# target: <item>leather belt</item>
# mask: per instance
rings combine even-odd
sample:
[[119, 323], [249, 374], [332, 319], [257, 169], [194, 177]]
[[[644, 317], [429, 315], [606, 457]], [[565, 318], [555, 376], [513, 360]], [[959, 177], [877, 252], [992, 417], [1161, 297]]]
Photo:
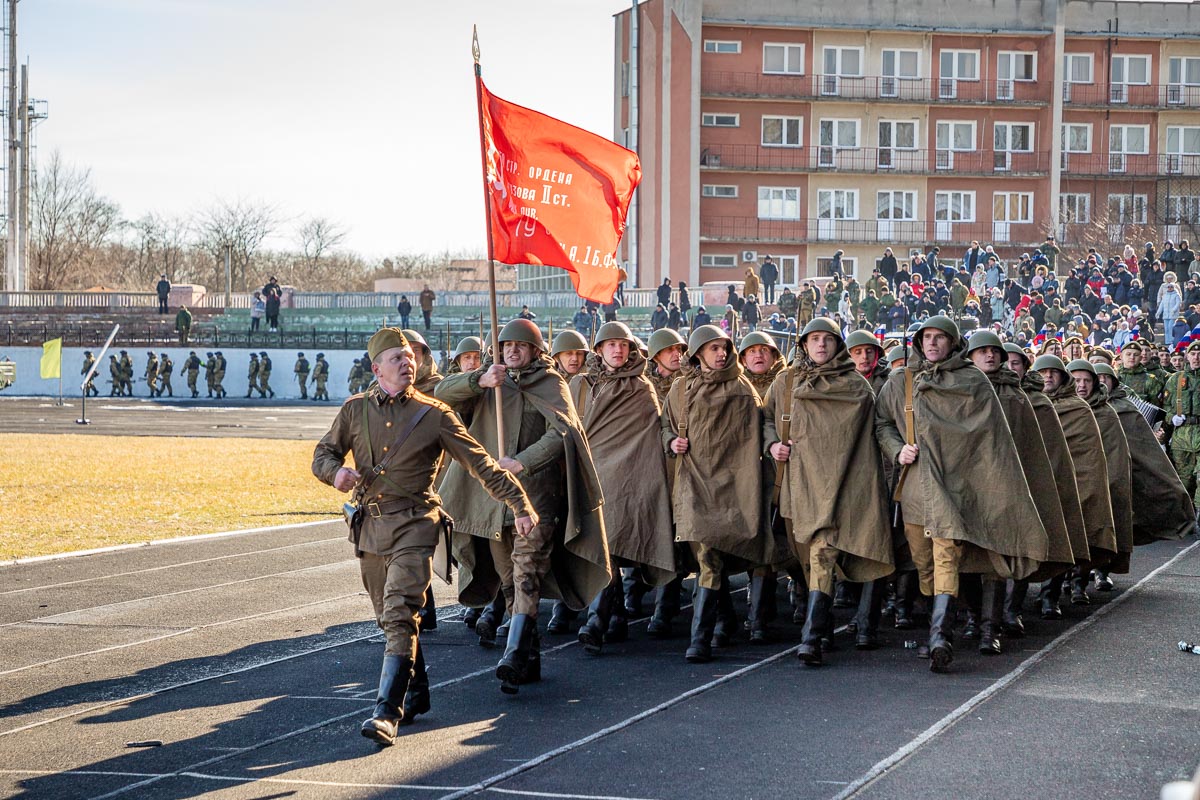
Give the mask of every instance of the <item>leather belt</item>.
[[1200, 415], [1185, 415], [1185, 420], [1183, 425], [1191, 425], [1200, 424]]
[[396, 513], [419, 506], [420, 504], [413, 500], [403, 499], [394, 500], [379, 502], [368, 502], [365, 507], [368, 515], [375, 518], [379, 518], [386, 514]]

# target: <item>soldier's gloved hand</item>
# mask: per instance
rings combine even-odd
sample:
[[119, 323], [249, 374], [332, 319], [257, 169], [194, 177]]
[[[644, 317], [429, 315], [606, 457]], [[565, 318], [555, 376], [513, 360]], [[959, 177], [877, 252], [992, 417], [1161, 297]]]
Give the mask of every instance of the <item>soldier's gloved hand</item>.
[[1186, 420], [1186, 417], [1182, 415], [1174, 415], [1171, 420], [1173, 427], [1181, 427]]
[[478, 382], [479, 386], [486, 388], [495, 388], [502, 385], [506, 376], [506, 370], [504, 366], [498, 364], [494, 364], [480, 376]]
[[776, 461], [785, 462], [789, 460], [792, 440], [788, 440], [786, 444], [781, 442], [771, 445], [770, 450], [772, 456]]
[[339, 469], [335, 476], [333, 483], [335, 489], [342, 492], [348, 492], [354, 487], [361, 477], [360, 473], [353, 469], [344, 467]]
[[538, 523], [539, 519], [536, 512], [532, 512], [527, 516], [521, 516], [516, 518], [515, 523], [516, 531], [518, 535], [523, 537], [529, 535]]

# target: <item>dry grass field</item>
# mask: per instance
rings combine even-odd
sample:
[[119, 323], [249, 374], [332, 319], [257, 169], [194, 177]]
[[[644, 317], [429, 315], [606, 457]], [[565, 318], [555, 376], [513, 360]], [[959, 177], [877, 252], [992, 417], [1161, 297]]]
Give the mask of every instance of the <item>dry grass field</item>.
[[310, 472], [313, 442], [270, 439], [145, 437], [0, 434], [0, 561], [24, 557], [189, 535], [317, 520], [338, 517], [344, 496], [316, 480]]

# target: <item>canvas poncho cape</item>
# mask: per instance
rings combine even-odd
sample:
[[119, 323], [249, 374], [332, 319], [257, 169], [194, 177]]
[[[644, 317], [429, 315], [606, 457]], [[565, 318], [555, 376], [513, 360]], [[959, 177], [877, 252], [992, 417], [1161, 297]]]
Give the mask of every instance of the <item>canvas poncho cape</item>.
[[614, 371], [607, 370], [600, 356], [594, 353], [588, 355], [586, 369], [571, 380], [570, 393], [580, 414], [595, 461], [605, 499], [603, 512], [610, 551], [613, 556], [644, 565], [647, 578], [652, 585], [663, 585], [675, 576], [676, 565], [671, 530], [671, 510], [665, 459], [660, 445], [659, 428], [660, 405], [653, 387], [645, 374], [645, 358], [634, 347], [626, 364]]
[[1108, 395], [1108, 403], [1117, 413], [1128, 442], [1132, 460], [1133, 538], [1134, 545], [1143, 545], [1159, 539], [1178, 540], [1191, 533], [1195, 526], [1195, 512], [1193, 504], [1173, 465], [1159, 444], [1145, 418], [1128, 398], [1127, 388], [1121, 383]]
[[780, 498], [780, 513], [791, 522], [791, 536], [803, 545], [818, 535], [840, 552], [837, 565], [848, 580], [865, 583], [894, 572], [892, 531], [888, 516], [889, 505], [882, 461], [874, 437], [875, 397], [870, 385], [856, 370], [844, 347], [828, 363], [818, 366], [804, 355], [790, 370], [793, 390], [787, 396], [787, 373], [776, 380], [767, 396], [764, 412], [764, 451], [769, 456], [769, 447], [779, 441], [783, 415], [791, 413], [791, 455], [785, 466]]
[[[501, 390], [505, 421], [506, 455], [513, 455], [516, 444], [524, 402], [531, 403], [564, 439], [565, 506], [556, 532], [550, 570], [542, 582], [541, 597], [562, 600], [572, 609], [583, 609], [612, 580], [602, 512], [603, 496], [587, 439], [567, 392], [567, 385], [544, 355], [523, 371], [509, 371]], [[486, 541], [501, 533], [505, 515], [505, 507], [493, 501], [456, 461], [449, 468], [440, 488], [446, 510], [456, 521], [451, 551], [459, 564], [459, 599], [464, 605], [480, 607], [492, 601], [501, 584]], [[487, 389], [475, 398], [469, 432], [493, 456], [499, 452], [494, 389]], [[458, 381], [470, 381], [478, 372], [454, 378]], [[483, 371], [491, 366], [491, 358], [485, 359]]]
[[1058, 416], [1071, 453], [1075, 469], [1074, 473], [1087, 533], [1091, 565], [1104, 567], [1117, 553], [1117, 543], [1109, 489], [1107, 463], [1099, 428], [1093, 413], [1087, 402], [1077, 396], [1073, 377], [1067, 374], [1066, 382], [1052, 393], [1047, 393]]
[[905, 374], [913, 372], [913, 403], [916, 427], [915, 438], [920, 454], [908, 471], [900, 498], [906, 524], [920, 524], [931, 537], [951, 539], [967, 543], [960, 568], [961, 572], [993, 574], [1003, 578], [1026, 579], [1047, 556], [1048, 538], [1027, 485], [1017, 451], [997, 397], [988, 380], [964, 355], [966, 342], [960, 338], [951, 354], [941, 362], [928, 362], [916, 346], [905, 369], [894, 371], [876, 401], [876, 434], [884, 455], [895, 462], [905, 443]]
[[1051, 401], [1044, 393], [1044, 380], [1039, 373], [1029, 371], [1021, 380], [1021, 385], [1035, 412], [1044, 444], [1052, 466], [1054, 481], [1057, 489], [1074, 559], [1077, 564], [1087, 563], [1090, 559], [1086, 526], [1080, 502], [1075, 476], [1075, 465], [1058, 416]]
[[438, 370], [432, 355], [426, 355], [413, 380], [413, 385], [417, 391], [430, 396], [434, 396], [436, 387], [445, 377]]
[[761, 459], [761, 404], [740, 363], [731, 356], [724, 368], [710, 372], [686, 366], [682, 377], [673, 384], [661, 420], [663, 450], [678, 436], [689, 440], [688, 453], [671, 455], [677, 466], [672, 498], [677, 542], [695, 542], [741, 559], [753, 566], [771, 563], [775, 549], [766, 523], [763, 505]]
[[1020, 377], [1005, 365], [998, 372], [986, 373], [998, 397], [1015, 444], [1030, 491], [1048, 536], [1047, 556], [1031, 579], [1042, 580], [1060, 574], [1074, 565], [1075, 561], [1051, 462], [1045, 446], [1037, 416], [1027, 395], [1020, 387]]
[[1104, 448], [1109, 481], [1109, 492], [1113, 515], [1118, 554], [1107, 566], [1109, 572], [1128, 573], [1130, 556], [1134, 546], [1133, 536], [1132, 479], [1132, 461], [1128, 444], [1117, 413], [1107, 402], [1107, 389], [1097, 381], [1090, 396], [1086, 400], [1096, 418]]

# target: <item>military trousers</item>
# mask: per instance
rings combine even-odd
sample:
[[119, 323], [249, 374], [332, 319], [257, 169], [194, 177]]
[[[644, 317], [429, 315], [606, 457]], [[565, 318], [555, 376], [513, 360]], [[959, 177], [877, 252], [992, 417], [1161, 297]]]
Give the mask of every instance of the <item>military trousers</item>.
[[514, 528], [506, 527], [498, 538], [489, 540], [494, 565], [501, 582], [501, 589], [505, 597], [507, 609], [511, 615], [524, 614], [536, 618], [543, 580], [550, 568], [555, 535], [555, 519], [551, 516], [544, 522], [539, 522], [528, 535], [523, 537], [516, 534]]
[[1185, 488], [1195, 502], [1200, 495], [1200, 425], [1186, 425], [1175, 430], [1172, 435], [1170, 446], [1170, 457]]
[[918, 573], [921, 592], [927, 596], [942, 594], [959, 595], [959, 573], [964, 549], [962, 543], [956, 540], [927, 536], [923, 526], [905, 523], [904, 532]]
[[186, 372], [187, 378], [187, 388], [194, 393], [197, 391], [197, 384], [198, 372], [190, 370]]
[[405, 547], [385, 556], [364, 552], [359, 560], [362, 580], [374, 607], [377, 623], [386, 636], [385, 654], [415, 659], [417, 638], [419, 633], [419, 613], [432, 578], [433, 546]]
[[258, 390], [262, 393], [273, 393], [269, 384], [271, 372], [264, 372], [260, 371], [259, 375]]
[[804, 544], [791, 539], [792, 549], [801, 565], [810, 590], [833, 596], [837, 561], [841, 551], [829, 544], [823, 534], [817, 534]]

